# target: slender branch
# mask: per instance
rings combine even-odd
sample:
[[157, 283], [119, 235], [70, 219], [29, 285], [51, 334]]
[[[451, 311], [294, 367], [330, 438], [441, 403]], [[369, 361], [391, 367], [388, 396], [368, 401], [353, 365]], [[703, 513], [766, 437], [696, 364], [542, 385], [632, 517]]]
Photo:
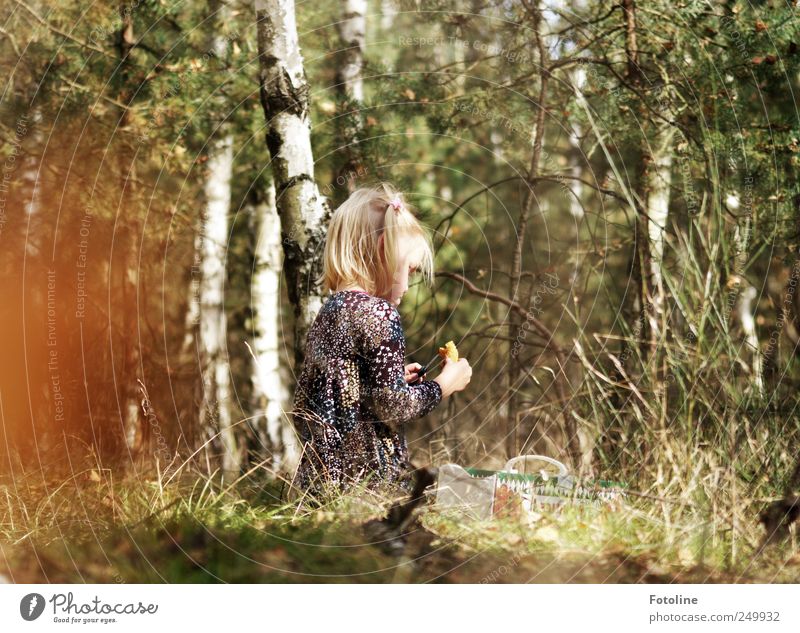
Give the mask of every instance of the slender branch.
[[469, 292], [487, 299], [504, 304], [531, 322], [533, 326], [540, 335], [548, 341], [547, 347], [556, 354], [563, 354], [561, 347], [556, 343], [553, 332], [542, 322], [517, 302], [497, 293], [485, 290], [479, 288], [464, 276], [448, 271], [437, 271], [434, 276], [452, 279], [463, 284]]

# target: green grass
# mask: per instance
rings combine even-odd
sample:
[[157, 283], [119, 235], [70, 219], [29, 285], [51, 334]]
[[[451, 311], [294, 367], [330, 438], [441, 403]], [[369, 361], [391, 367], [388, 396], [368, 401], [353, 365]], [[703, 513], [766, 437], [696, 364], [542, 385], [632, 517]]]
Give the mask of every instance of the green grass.
[[795, 531], [790, 542], [772, 548], [753, 561], [759, 526], [739, 525], [736, 557], [732, 557], [731, 522], [685, 509], [664, 520], [659, 502], [633, 497], [619, 510], [574, 507], [531, 516], [474, 521], [427, 504], [419, 511], [420, 527], [411, 532], [405, 555], [395, 559], [365, 538], [360, 525], [383, 514], [393, 499], [362, 490], [333, 497], [319, 508], [299, 501], [281, 501], [281, 483], [256, 474], [231, 486], [221, 486], [216, 478], [186, 473], [166, 484], [164, 478], [112, 481], [109, 471], [88, 470], [57, 483], [15, 479], [0, 481], [0, 572], [17, 582], [181, 583], [242, 582], [272, 583], [321, 582], [728, 582], [798, 582], [800, 565]]

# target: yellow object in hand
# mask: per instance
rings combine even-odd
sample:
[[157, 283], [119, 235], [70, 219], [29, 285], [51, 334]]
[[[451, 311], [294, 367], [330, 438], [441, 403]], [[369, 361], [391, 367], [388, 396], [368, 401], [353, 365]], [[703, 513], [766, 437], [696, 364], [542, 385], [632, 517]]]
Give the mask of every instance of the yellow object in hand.
[[453, 341], [451, 340], [446, 343], [444, 347], [440, 347], [438, 350], [439, 355], [452, 361], [456, 363], [459, 359], [458, 351]]

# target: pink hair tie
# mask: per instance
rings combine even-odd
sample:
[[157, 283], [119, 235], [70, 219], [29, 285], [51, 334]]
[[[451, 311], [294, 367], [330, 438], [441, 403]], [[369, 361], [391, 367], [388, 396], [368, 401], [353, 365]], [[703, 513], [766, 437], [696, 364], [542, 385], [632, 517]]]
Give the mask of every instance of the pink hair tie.
[[402, 202], [399, 196], [396, 195], [389, 203], [389, 205], [393, 207], [396, 213], [400, 213], [399, 212], [402, 207]]

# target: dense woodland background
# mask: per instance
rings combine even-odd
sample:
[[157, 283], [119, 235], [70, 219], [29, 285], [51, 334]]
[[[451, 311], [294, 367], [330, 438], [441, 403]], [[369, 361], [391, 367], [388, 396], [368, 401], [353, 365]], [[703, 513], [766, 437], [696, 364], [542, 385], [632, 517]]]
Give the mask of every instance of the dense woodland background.
[[450, 338], [475, 368], [470, 388], [407, 428], [413, 461], [498, 467], [517, 453], [546, 453], [585, 475], [626, 481], [634, 488], [665, 499], [681, 495], [716, 512], [757, 505], [797, 488], [798, 410], [800, 158], [800, 38], [796, 2], [664, 1], [348, 1], [334, 2], [149, 0], [115, 3], [5, 1], [0, 8], [2, 182], [0, 186], [0, 462], [11, 471], [71, 472], [87, 456], [115, 472], [168, 471], [192, 459], [204, 470], [234, 477], [255, 467], [290, 474], [297, 453], [287, 416], [306, 330], [323, 298], [313, 282], [330, 213], [353, 186], [387, 179], [401, 188], [434, 233], [437, 275], [433, 289], [414, 285], [401, 305], [410, 361], [426, 362]]

